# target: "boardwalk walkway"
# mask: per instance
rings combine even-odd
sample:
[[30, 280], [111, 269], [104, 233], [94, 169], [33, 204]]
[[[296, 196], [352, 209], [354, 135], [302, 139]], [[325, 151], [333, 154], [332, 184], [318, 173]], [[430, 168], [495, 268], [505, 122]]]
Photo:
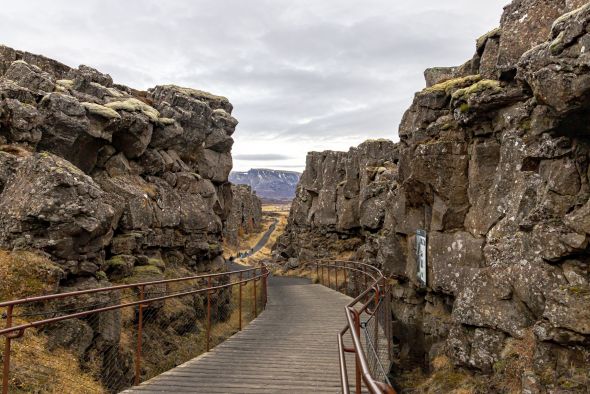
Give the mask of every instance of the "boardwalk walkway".
[[207, 353], [125, 392], [128, 393], [282, 393], [339, 393], [340, 389], [338, 355], [336, 339], [337, 333], [345, 325], [344, 305], [351, 301], [349, 297], [317, 284], [310, 284], [306, 279], [273, 277], [269, 281], [267, 309], [243, 330]]

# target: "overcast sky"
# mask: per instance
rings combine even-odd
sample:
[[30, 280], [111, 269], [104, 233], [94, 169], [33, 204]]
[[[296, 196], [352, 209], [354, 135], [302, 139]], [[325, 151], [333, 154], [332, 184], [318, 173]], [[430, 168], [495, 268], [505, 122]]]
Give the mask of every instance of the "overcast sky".
[[345, 150], [369, 138], [397, 139], [398, 124], [414, 93], [424, 87], [423, 72], [426, 67], [459, 65], [473, 55], [476, 38], [498, 25], [502, 9], [509, 0], [412, 0], [207, 0], [4, 0], [0, 9], [0, 42], [11, 47], [45, 55], [73, 66], [87, 64], [112, 75], [115, 81], [140, 89], [171, 83], [200, 89], [228, 97], [234, 106], [234, 115], [240, 123], [234, 136], [234, 170], [246, 170], [253, 167], [302, 170], [306, 152], [313, 150]]

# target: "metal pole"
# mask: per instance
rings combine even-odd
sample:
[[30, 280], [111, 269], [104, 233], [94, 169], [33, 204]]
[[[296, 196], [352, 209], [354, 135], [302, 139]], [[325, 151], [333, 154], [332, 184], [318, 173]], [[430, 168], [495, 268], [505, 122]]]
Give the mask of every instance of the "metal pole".
[[344, 278], [345, 294], [348, 295], [348, 291], [347, 274], [347, 265], [345, 261], [344, 264], [343, 262], [344, 266], [343, 273], [344, 271]]
[[391, 363], [392, 359], [391, 354], [392, 356], [392, 332], [391, 309], [391, 293], [390, 289], [388, 285], [386, 285], [385, 295], [385, 300], [386, 304], [385, 307], [385, 321], [384, 323], [386, 327], [386, 335], [388, 350], [388, 359]]
[[[361, 367], [360, 358], [359, 354], [360, 350], [355, 348], [355, 370], [356, 390], [356, 394], [361, 394]], [[355, 309], [354, 313], [355, 321], [355, 325], [354, 329], [358, 338], [360, 338], [360, 317], [359, 313]]]
[[[3, 379], [2, 394], [8, 394], [8, 383], [10, 364], [11, 341], [10, 334], [5, 336], [5, 345], [3, 361]], [[13, 310], [13, 305], [9, 305], [7, 308], [7, 313], [6, 328], [10, 328], [12, 326]]]
[[319, 282], [320, 275], [319, 277], [319, 263], [320, 262], [316, 261], [316, 277]]
[[266, 268], [266, 266], [264, 266], [264, 307], [265, 309], [267, 304], [268, 298], [268, 272]]
[[211, 289], [210, 291], [211, 285], [211, 277], [208, 277], [207, 280], [208, 289], [207, 292], [207, 322], [206, 343], [206, 347], [207, 353], [210, 349], [210, 338], [211, 316]]
[[239, 326], [239, 330], [242, 331], [242, 274], [240, 271], [240, 284], [238, 285], [240, 288], [238, 299], [238, 314]]
[[253, 274], [253, 282], [254, 288], [253, 288], [254, 306], [253, 305], [254, 312], [254, 317], [257, 317], [257, 313], [256, 290], [256, 269], [254, 269]]
[[[142, 342], [143, 320], [143, 303], [140, 303], [138, 307], [138, 314], [137, 345], [136, 349], [135, 370], [134, 385], [139, 385], [140, 381], [141, 371]], [[145, 286], [140, 286], [140, 301], [143, 301], [145, 297]]]

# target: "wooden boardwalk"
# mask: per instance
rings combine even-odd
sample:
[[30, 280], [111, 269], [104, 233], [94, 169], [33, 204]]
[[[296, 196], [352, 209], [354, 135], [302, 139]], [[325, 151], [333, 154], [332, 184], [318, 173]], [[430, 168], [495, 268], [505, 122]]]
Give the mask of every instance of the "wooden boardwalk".
[[[337, 334], [345, 325], [344, 306], [352, 299], [318, 284], [310, 284], [306, 279], [273, 277], [269, 281], [267, 309], [244, 329], [210, 351], [190, 361], [125, 392], [130, 393], [335, 393], [341, 392], [337, 344]], [[349, 381], [354, 382], [354, 368], [349, 368]], [[353, 366], [353, 355], [348, 355], [349, 366]]]

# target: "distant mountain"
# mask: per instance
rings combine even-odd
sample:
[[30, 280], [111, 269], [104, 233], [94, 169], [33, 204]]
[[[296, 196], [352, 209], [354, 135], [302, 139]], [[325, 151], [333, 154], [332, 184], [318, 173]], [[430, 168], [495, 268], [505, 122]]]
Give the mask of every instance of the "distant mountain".
[[283, 202], [290, 201], [294, 198], [297, 185], [301, 174], [297, 172], [267, 169], [252, 169], [246, 172], [230, 172], [229, 181], [235, 184], [245, 184], [251, 186], [262, 200], [268, 202]]

